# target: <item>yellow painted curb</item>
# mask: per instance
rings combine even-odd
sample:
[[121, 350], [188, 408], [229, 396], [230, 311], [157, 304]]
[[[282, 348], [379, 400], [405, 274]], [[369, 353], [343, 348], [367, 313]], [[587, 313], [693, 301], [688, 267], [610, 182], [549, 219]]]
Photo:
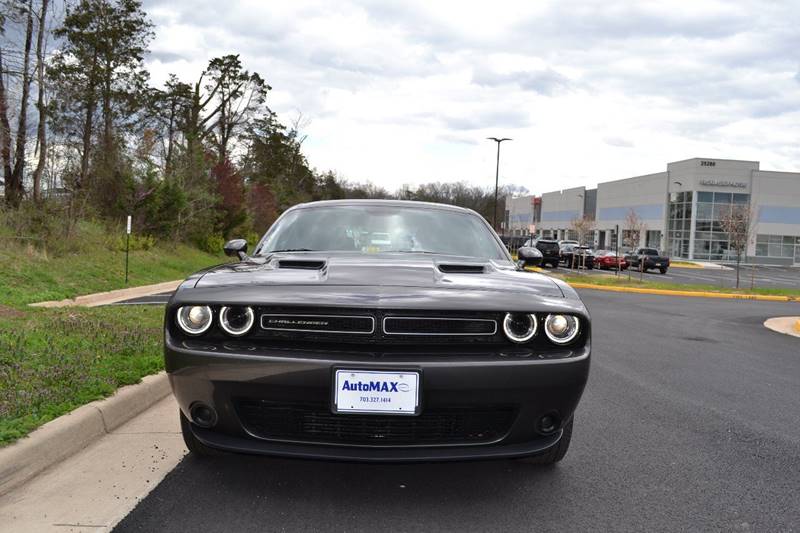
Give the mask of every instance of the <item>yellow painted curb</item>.
[[528, 271], [539, 272], [545, 272], [545, 270], [544, 269], [540, 267], [531, 266], [527, 266], [523, 268]]
[[800, 334], [800, 319], [796, 320], [793, 327], [794, 331]]
[[679, 262], [675, 261], [677, 262], [672, 262], [670, 263], [670, 267], [676, 268], [695, 269], [704, 269], [705, 267], [693, 263], [689, 263]]
[[697, 297], [728, 299], [769, 301], [779, 301], [783, 302], [796, 301], [800, 301], [800, 297], [791, 296], [775, 295], [742, 294], [676, 290], [624, 287], [608, 286], [577, 282], [578, 283], [568, 283], [574, 288], [581, 288], [606, 291], [676, 296]]

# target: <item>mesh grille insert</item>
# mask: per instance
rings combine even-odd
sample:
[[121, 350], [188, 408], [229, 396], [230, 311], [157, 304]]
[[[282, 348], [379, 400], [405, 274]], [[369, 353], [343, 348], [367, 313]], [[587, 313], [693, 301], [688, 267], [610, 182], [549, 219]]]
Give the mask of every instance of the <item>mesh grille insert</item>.
[[496, 333], [497, 329], [496, 321], [485, 319], [452, 319], [432, 317], [386, 317], [384, 321], [384, 333], [392, 335], [492, 335]]
[[332, 414], [325, 405], [281, 404], [258, 400], [242, 400], [237, 403], [237, 412], [246, 429], [255, 436], [266, 439], [352, 445], [425, 445], [444, 444], [457, 445], [496, 442], [508, 432], [514, 419], [514, 411], [511, 407], [499, 408], [477, 408], [469, 407], [425, 410], [420, 416], [408, 416], [345, 414]]

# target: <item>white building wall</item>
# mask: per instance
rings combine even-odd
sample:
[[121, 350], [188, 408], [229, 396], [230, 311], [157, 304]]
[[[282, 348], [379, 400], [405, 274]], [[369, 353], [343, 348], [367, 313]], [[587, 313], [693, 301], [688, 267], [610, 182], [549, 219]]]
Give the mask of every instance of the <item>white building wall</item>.
[[584, 197], [587, 191], [584, 187], [561, 190], [542, 194], [542, 202], [541, 221], [539, 225], [539, 234], [541, 235], [545, 232], [556, 232], [555, 238], [565, 238], [573, 220], [583, 216]]
[[[609, 243], [608, 236], [619, 226], [621, 232], [625, 229], [626, 219], [630, 211], [636, 213], [646, 226], [646, 231], [657, 231], [661, 234], [659, 247], [663, 248], [663, 237], [665, 230], [665, 210], [667, 194], [667, 171], [598, 184], [596, 226], [597, 232], [606, 232], [606, 238], [599, 241]], [[644, 245], [646, 241], [646, 232], [642, 232], [639, 245]]]
[[[748, 256], [755, 257], [758, 235], [769, 235], [774, 240], [774, 236], [782, 236], [782, 256], [765, 259], [756, 256], [755, 260], [785, 264], [800, 264], [800, 173], [765, 171], [753, 171], [751, 205], [752, 213], [756, 220], [748, 248]], [[794, 239], [793, 254], [790, 250], [791, 245], [786, 242]], [[774, 242], [766, 248], [772, 251], [777, 246]]]
[[505, 208], [508, 213], [508, 224], [507, 233], [511, 235], [525, 235], [529, 232], [529, 228], [533, 223], [534, 206], [533, 205], [534, 197], [530, 195], [519, 197], [506, 197], [505, 202]]

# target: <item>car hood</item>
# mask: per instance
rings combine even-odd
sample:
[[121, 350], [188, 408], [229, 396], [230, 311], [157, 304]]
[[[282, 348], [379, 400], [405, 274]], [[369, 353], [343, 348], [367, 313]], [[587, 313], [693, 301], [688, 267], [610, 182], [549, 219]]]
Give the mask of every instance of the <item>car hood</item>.
[[517, 270], [512, 263], [505, 261], [487, 261], [451, 256], [412, 254], [295, 254], [287, 253], [216, 266], [191, 277], [183, 286], [204, 289], [227, 287], [250, 287], [287, 286], [329, 288], [338, 287], [351, 287], [394, 288], [508, 292], [518, 296], [538, 296], [550, 298], [563, 298], [564, 294], [557, 283], [547, 276]]

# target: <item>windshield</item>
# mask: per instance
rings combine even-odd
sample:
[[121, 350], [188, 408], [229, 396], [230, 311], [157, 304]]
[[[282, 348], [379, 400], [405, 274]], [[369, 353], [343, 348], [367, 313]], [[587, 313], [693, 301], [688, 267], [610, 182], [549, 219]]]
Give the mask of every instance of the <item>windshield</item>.
[[478, 215], [442, 209], [389, 206], [366, 206], [343, 205], [302, 208], [289, 212], [270, 229], [258, 253], [260, 255], [281, 251], [343, 251], [367, 253], [383, 253], [402, 252], [432, 253], [491, 259], [507, 259], [503, 248], [499, 245], [487, 224]]

